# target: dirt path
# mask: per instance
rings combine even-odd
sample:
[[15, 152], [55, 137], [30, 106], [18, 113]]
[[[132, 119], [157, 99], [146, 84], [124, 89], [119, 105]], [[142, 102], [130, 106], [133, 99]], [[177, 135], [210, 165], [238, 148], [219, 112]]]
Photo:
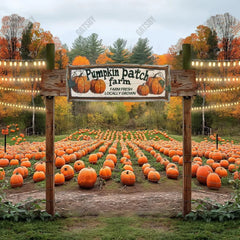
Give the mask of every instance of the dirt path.
[[[160, 214], [167, 216], [175, 215], [182, 210], [182, 194], [180, 191], [156, 192], [151, 191], [149, 192], [130, 192], [126, 189], [120, 193], [112, 192], [80, 190], [82, 191], [56, 191], [55, 197], [56, 203], [56, 210], [61, 213], [78, 216], [106, 214], [125, 214], [133, 212], [139, 215], [150, 214]], [[211, 192], [202, 190], [194, 190], [192, 193], [192, 199], [202, 199], [209, 198], [214, 201], [222, 203], [230, 199], [231, 195], [228, 193]], [[15, 203], [21, 201], [23, 201], [30, 197], [34, 199], [45, 199], [45, 191], [32, 190], [28, 192], [7, 193], [7, 199]]]

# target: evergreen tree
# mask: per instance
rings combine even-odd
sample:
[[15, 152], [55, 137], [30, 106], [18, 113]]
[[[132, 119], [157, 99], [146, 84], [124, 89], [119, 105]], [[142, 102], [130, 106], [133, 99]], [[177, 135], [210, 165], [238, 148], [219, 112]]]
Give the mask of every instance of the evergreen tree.
[[138, 42], [137, 43], [134, 47], [132, 51], [132, 55], [130, 57], [129, 61], [130, 63], [143, 64], [153, 64], [152, 47], [149, 47], [148, 44], [148, 40], [147, 38], [143, 39], [139, 38]]
[[209, 45], [208, 56], [209, 59], [213, 59], [213, 60], [217, 59], [218, 51], [219, 53], [218, 42], [217, 35], [216, 31], [212, 30], [211, 29], [207, 40], [207, 44]]
[[86, 56], [87, 54], [87, 43], [86, 38], [85, 38], [80, 35], [74, 42], [71, 50], [69, 53], [69, 58], [71, 62], [72, 62], [75, 57], [79, 55], [82, 56]]
[[94, 33], [87, 37], [86, 41], [87, 43], [87, 47], [86, 52], [87, 52], [86, 56], [89, 60], [91, 65], [96, 63], [96, 60], [100, 54], [104, 52], [104, 49], [102, 45], [102, 40], [98, 40], [98, 35], [95, 33]]
[[110, 47], [110, 52], [112, 53], [107, 56], [112, 59], [115, 63], [125, 63], [127, 60], [129, 54], [127, 50], [126, 49], [126, 45], [127, 41], [123, 39], [119, 38], [113, 43], [113, 47]]
[[30, 49], [29, 48], [31, 43], [32, 37], [31, 33], [33, 25], [32, 21], [31, 23], [30, 21], [27, 26], [23, 32], [22, 36], [20, 52], [22, 59], [27, 60], [27, 59], [31, 59], [30, 53]]
[[74, 41], [73, 46], [69, 54], [70, 61], [71, 61], [77, 56], [84, 56], [89, 60], [91, 64], [95, 64], [97, 59], [99, 55], [100, 54], [104, 52], [104, 49], [102, 45], [102, 40], [100, 40], [98, 39], [98, 35], [95, 33], [92, 34], [86, 38], [80, 36]]

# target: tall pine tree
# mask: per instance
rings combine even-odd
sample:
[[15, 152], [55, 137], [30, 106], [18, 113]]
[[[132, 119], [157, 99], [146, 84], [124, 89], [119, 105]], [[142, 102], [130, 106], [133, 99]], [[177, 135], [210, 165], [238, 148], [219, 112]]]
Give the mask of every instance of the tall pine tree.
[[26, 60], [31, 59], [30, 49], [30, 45], [32, 40], [32, 36], [31, 32], [32, 32], [33, 23], [31, 22], [29, 22], [27, 26], [23, 32], [22, 36], [20, 52], [21, 56], [22, 59]]
[[146, 37], [145, 39], [139, 38], [138, 42], [137, 43], [134, 47], [132, 51], [132, 55], [130, 56], [129, 61], [130, 63], [141, 64], [153, 64], [152, 47], [150, 47], [149, 48], [148, 43], [149, 45], [148, 40]]
[[113, 47], [110, 47], [110, 52], [112, 53], [107, 56], [112, 59], [114, 62], [115, 63], [125, 63], [127, 60], [129, 54], [126, 48], [127, 41], [123, 39], [119, 38], [113, 43]]

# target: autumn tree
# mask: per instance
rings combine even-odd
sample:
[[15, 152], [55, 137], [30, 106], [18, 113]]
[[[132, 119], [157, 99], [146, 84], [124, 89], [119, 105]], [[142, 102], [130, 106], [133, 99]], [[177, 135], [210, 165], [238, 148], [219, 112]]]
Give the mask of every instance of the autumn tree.
[[219, 44], [220, 50], [219, 59], [223, 59], [227, 60], [231, 59], [232, 44], [233, 40], [237, 35], [239, 31], [239, 21], [228, 13], [223, 13], [225, 14], [219, 14], [215, 16], [211, 16], [207, 21], [207, 26], [208, 26], [217, 33], [218, 38], [219, 40]]
[[20, 58], [20, 54], [19, 50], [20, 46], [20, 41], [22, 34], [23, 31], [25, 27], [26, 22], [24, 17], [22, 17], [16, 14], [11, 14], [13, 15], [3, 17], [2, 19], [2, 23], [1, 32], [4, 37], [7, 41], [8, 45], [8, 59], [18, 59]]
[[149, 47], [149, 42], [147, 38], [144, 39], [140, 38], [136, 44], [133, 49], [130, 57], [129, 60], [130, 63], [141, 64], [152, 64], [153, 62], [152, 51], [152, 47]]
[[30, 50], [30, 55], [33, 59], [38, 58], [44, 58], [45, 56], [46, 44], [49, 43], [53, 43], [53, 36], [50, 31], [46, 31], [42, 28], [40, 27], [40, 23], [36, 22], [34, 23], [33, 24], [32, 31], [31, 36], [32, 34], [31, 38], [32, 40], [29, 48]]
[[97, 64], [104, 64], [111, 63], [114, 61], [108, 56], [111, 56], [111, 54], [107, 48], [105, 51], [105, 52], [99, 55], [96, 61]]
[[82, 56], [76, 56], [72, 62], [72, 65], [89, 65], [90, 63], [88, 59], [86, 57]]
[[67, 66], [69, 62], [69, 59], [67, 55], [67, 50], [64, 48], [60, 49], [55, 51], [55, 68], [58, 69], [65, 69]]
[[109, 47], [111, 54], [108, 55], [109, 59], [110, 57], [114, 63], [126, 63], [129, 56], [129, 52], [126, 48], [127, 41], [123, 39], [119, 38], [112, 44], [114, 45]]

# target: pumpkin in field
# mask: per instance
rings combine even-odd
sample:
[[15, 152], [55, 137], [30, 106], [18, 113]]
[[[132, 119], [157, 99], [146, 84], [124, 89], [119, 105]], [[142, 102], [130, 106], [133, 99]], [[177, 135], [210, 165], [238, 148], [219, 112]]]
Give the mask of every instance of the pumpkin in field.
[[78, 183], [80, 187], [85, 188], [90, 188], [94, 187], [94, 185], [97, 179], [97, 174], [95, 170], [93, 168], [89, 167], [88, 168], [84, 168], [81, 170], [80, 171], [78, 175]]
[[74, 169], [77, 173], [78, 172], [82, 169], [85, 168], [85, 163], [81, 160], [77, 160], [74, 164]]
[[151, 171], [155, 171], [155, 168], [151, 167], [147, 167], [143, 169], [145, 170], [143, 172], [145, 177], [147, 178], [148, 177], [148, 173]]
[[218, 167], [214, 170], [216, 171], [214, 172], [218, 174], [220, 178], [225, 177], [229, 176], [228, 175], [228, 173], [226, 169], [222, 167]]
[[170, 167], [166, 169], [166, 174], [168, 178], [173, 179], [177, 179], [179, 175], [179, 172], [177, 168], [173, 166]]
[[136, 177], [135, 179], [135, 175], [132, 171], [126, 170], [121, 173], [121, 178], [120, 176], [122, 184], [125, 185], [130, 186], [134, 185], [135, 181]]
[[97, 154], [90, 154], [89, 157], [89, 163], [94, 164], [96, 164], [98, 160], [98, 158]]
[[61, 168], [65, 163], [65, 159], [63, 157], [59, 156], [57, 157], [56, 157], [55, 161], [55, 165], [57, 168]]
[[117, 162], [117, 156], [114, 154], [108, 154], [106, 157], [106, 159], [111, 159], [114, 163], [115, 165]]
[[147, 96], [149, 93], [149, 87], [150, 86], [146, 85], [142, 84], [144, 85], [139, 85], [137, 89], [137, 93], [142, 96]]
[[39, 182], [45, 180], [45, 176], [46, 178], [45, 173], [46, 172], [40, 171], [35, 171], [33, 175], [33, 181], [35, 182]]
[[106, 86], [105, 81], [101, 79], [96, 79], [98, 80], [91, 80], [90, 85], [90, 90], [94, 93], [100, 94], [104, 92], [106, 88]]
[[1, 158], [0, 161], [0, 167], [7, 167], [9, 164], [9, 160], [6, 158]]
[[56, 173], [54, 177], [54, 181], [56, 186], [59, 185], [63, 185], [65, 182], [65, 176], [61, 173]]
[[235, 180], [239, 179], [240, 181], [240, 173], [237, 171], [235, 171], [233, 176], [234, 180]]
[[65, 165], [62, 166], [60, 172], [65, 176], [65, 180], [69, 180], [73, 178], [74, 176], [74, 170], [72, 166], [70, 165], [65, 164]]
[[138, 162], [139, 166], [141, 166], [146, 163], [148, 162], [148, 160], [146, 156], [144, 155], [142, 155], [138, 157]]
[[5, 176], [5, 172], [3, 168], [1, 166], [0, 169], [0, 180], [4, 180]]
[[218, 174], [216, 173], [210, 173], [207, 177], [206, 183], [207, 183], [208, 188], [213, 189], [219, 189], [221, 186], [221, 180]]
[[17, 173], [15, 174], [13, 174], [10, 179], [10, 184], [12, 188], [19, 187], [21, 187], [23, 184], [23, 178], [21, 174]]
[[22, 167], [18, 167], [14, 169], [13, 174], [18, 173], [22, 175], [24, 178], [24, 169]]
[[148, 177], [147, 175], [149, 181], [152, 182], [157, 183], [160, 179], [160, 173], [158, 171], [152, 170], [148, 173]]
[[127, 164], [123, 166], [124, 171], [125, 170], [128, 170], [133, 171], [133, 167], [130, 165]]
[[106, 159], [103, 164], [103, 166], [107, 166], [111, 168], [111, 170], [113, 170], [115, 166], [114, 162], [110, 159]]
[[44, 162], [37, 162], [35, 166], [35, 171], [43, 171], [45, 174], [46, 170], [46, 163]]
[[192, 177], [196, 177], [196, 174], [197, 170], [200, 165], [196, 163], [193, 163], [192, 166]]
[[198, 167], [196, 175], [197, 179], [199, 182], [199, 183], [207, 185], [206, 184], [208, 174], [212, 173], [213, 171], [211, 167], [207, 165], [202, 166]]
[[164, 90], [164, 84], [165, 84], [164, 80], [160, 77], [150, 77], [149, 79], [148, 77], [147, 85], [149, 86], [150, 92], [150, 93], [155, 94], [161, 94]]
[[73, 90], [78, 93], [87, 93], [90, 89], [90, 81], [88, 81], [86, 76], [76, 76], [78, 77], [74, 77], [73, 80], [75, 82], [75, 86], [74, 86]]
[[102, 179], [107, 180], [111, 178], [112, 173], [111, 168], [107, 166], [103, 166], [99, 171], [99, 175], [101, 179], [102, 177]]

